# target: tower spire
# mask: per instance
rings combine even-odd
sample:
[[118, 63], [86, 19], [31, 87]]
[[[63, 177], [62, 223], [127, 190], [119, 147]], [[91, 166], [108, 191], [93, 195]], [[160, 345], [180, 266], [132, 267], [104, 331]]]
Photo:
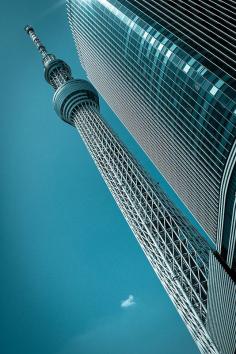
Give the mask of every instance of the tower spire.
[[40, 53], [43, 59], [48, 55], [48, 53], [45, 47], [42, 43], [39, 38], [36, 34], [32, 26], [30, 25], [26, 25], [25, 28], [26, 33], [28, 34], [35, 45]]
[[41, 54], [44, 67], [45, 70], [44, 75], [47, 82], [56, 90], [68, 81], [72, 79], [70, 67], [61, 59], [57, 59], [55, 55], [48, 53], [45, 47], [42, 43], [31, 25], [26, 25], [25, 28], [26, 33], [28, 34], [40, 53]]
[[61, 59], [59, 59], [53, 54], [48, 53], [45, 47], [42, 43], [31, 25], [26, 25], [24, 29], [34, 43], [41, 55], [44, 67], [44, 75], [45, 79], [54, 89], [56, 91], [53, 98], [54, 108], [57, 114], [67, 123], [75, 127], [73, 113], [77, 109], [83, 107], [86, 103], [94, 107], [99, 111], [99, 101], [97, 92], [91, 84], [84, 80], [80, 80], [73, 79], [69, 65]]

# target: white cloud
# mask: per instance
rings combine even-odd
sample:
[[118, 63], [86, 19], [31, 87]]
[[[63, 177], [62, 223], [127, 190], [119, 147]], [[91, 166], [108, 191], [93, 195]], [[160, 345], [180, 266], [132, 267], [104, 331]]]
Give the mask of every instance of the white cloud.
[[122, 308], [126, 308], [132, 306], [136, 304], [134, 300], [134, 296], [132, 295], [128, 295], [130, 296], [126, 299], [122, 301], [121, 302], [121, 306]]

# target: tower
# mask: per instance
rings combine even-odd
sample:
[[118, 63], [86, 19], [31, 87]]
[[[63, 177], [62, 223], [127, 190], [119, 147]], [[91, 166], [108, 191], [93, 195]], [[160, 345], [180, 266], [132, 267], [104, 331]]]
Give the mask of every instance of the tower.
[[236, 79], [236, 57], [235, 53], [236, 41], [235, 2], [210, 1], [138, 0], [67, 0], [68, 18], [76, 46], [83, 65], [91, 82], [128, 129], [210, 237], [215, 244], [216, 250], [210, 257], [208, 296], [207, 327], [220, 352], [228, 354], [234, 354], [236, 347], [236, 310], [235, 306], [236, 292], [235, 280], [236, 262]]
[[211, 250], [207, 243], [187, 221], [168, 199], [159, 186], [151, 180], [142, 168], [103, 119], [99, 112], [99, 102], [97, 92], [88, 81], [73, 79], [69, 66], [63, 61], [48, 53], [31, 26], [27, 25], [25, 29], [41, 54], [45, 72], [45, 79], [55, 90], [53, 101], [56, 112], [63, 120], [76, 128], [80, 134], [111, 193], [148, 259], [174, 304], [177, 310], [184, 321], [202, 353], [211, 354], [217, 354], [218, 352], [206, 328], [207, 306], [208, 261]]

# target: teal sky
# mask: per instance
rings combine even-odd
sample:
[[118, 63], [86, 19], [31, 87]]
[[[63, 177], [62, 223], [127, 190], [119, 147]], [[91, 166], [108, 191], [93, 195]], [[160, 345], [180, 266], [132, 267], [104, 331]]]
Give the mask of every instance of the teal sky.
[[[86, 78], [81, 68], [67, 23], [65, 7], [60, 1], [47, 0], [35, 1], [23, 0], [19, 1], [4, 1], [1, 5], [1, 110], [1, 200], [0, 315], [0, 354], [200, 354], [196, 346], [127, 225], [75, 129], [65, 124], [56, 116], [52, 106], [53, 89], [43, 79], [43, 70], [39, 55], [22, 28], [28, 23], [32, 25], [48, 49], [71, 66], [74, 77]], [[101, 110], [106, 119], [145, 167], [172, 197], [179, 203], [158, 173], [118, 120], [102, 100]], [[134, 305], [121, 308], [121, 301], [126, 299], [133, 294]]]

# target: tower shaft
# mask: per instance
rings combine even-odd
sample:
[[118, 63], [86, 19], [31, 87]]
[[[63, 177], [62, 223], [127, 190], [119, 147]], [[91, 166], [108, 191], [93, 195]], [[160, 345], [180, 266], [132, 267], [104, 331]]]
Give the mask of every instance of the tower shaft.
[[102, 176], [127, 222], [152, 266], [199, 347], [202, 353], [212, 354], [217, 352], [206, 331], [207, 293], [207, 287], [209, 247], [202, 239], [196, 230], [192, 228], [167, 198], [159, 186], [153, 182], [108, 126], [94, 106], [86, 105], [82, 108], [75, 108], [72, 114], [75, 126], [79, 132]]

